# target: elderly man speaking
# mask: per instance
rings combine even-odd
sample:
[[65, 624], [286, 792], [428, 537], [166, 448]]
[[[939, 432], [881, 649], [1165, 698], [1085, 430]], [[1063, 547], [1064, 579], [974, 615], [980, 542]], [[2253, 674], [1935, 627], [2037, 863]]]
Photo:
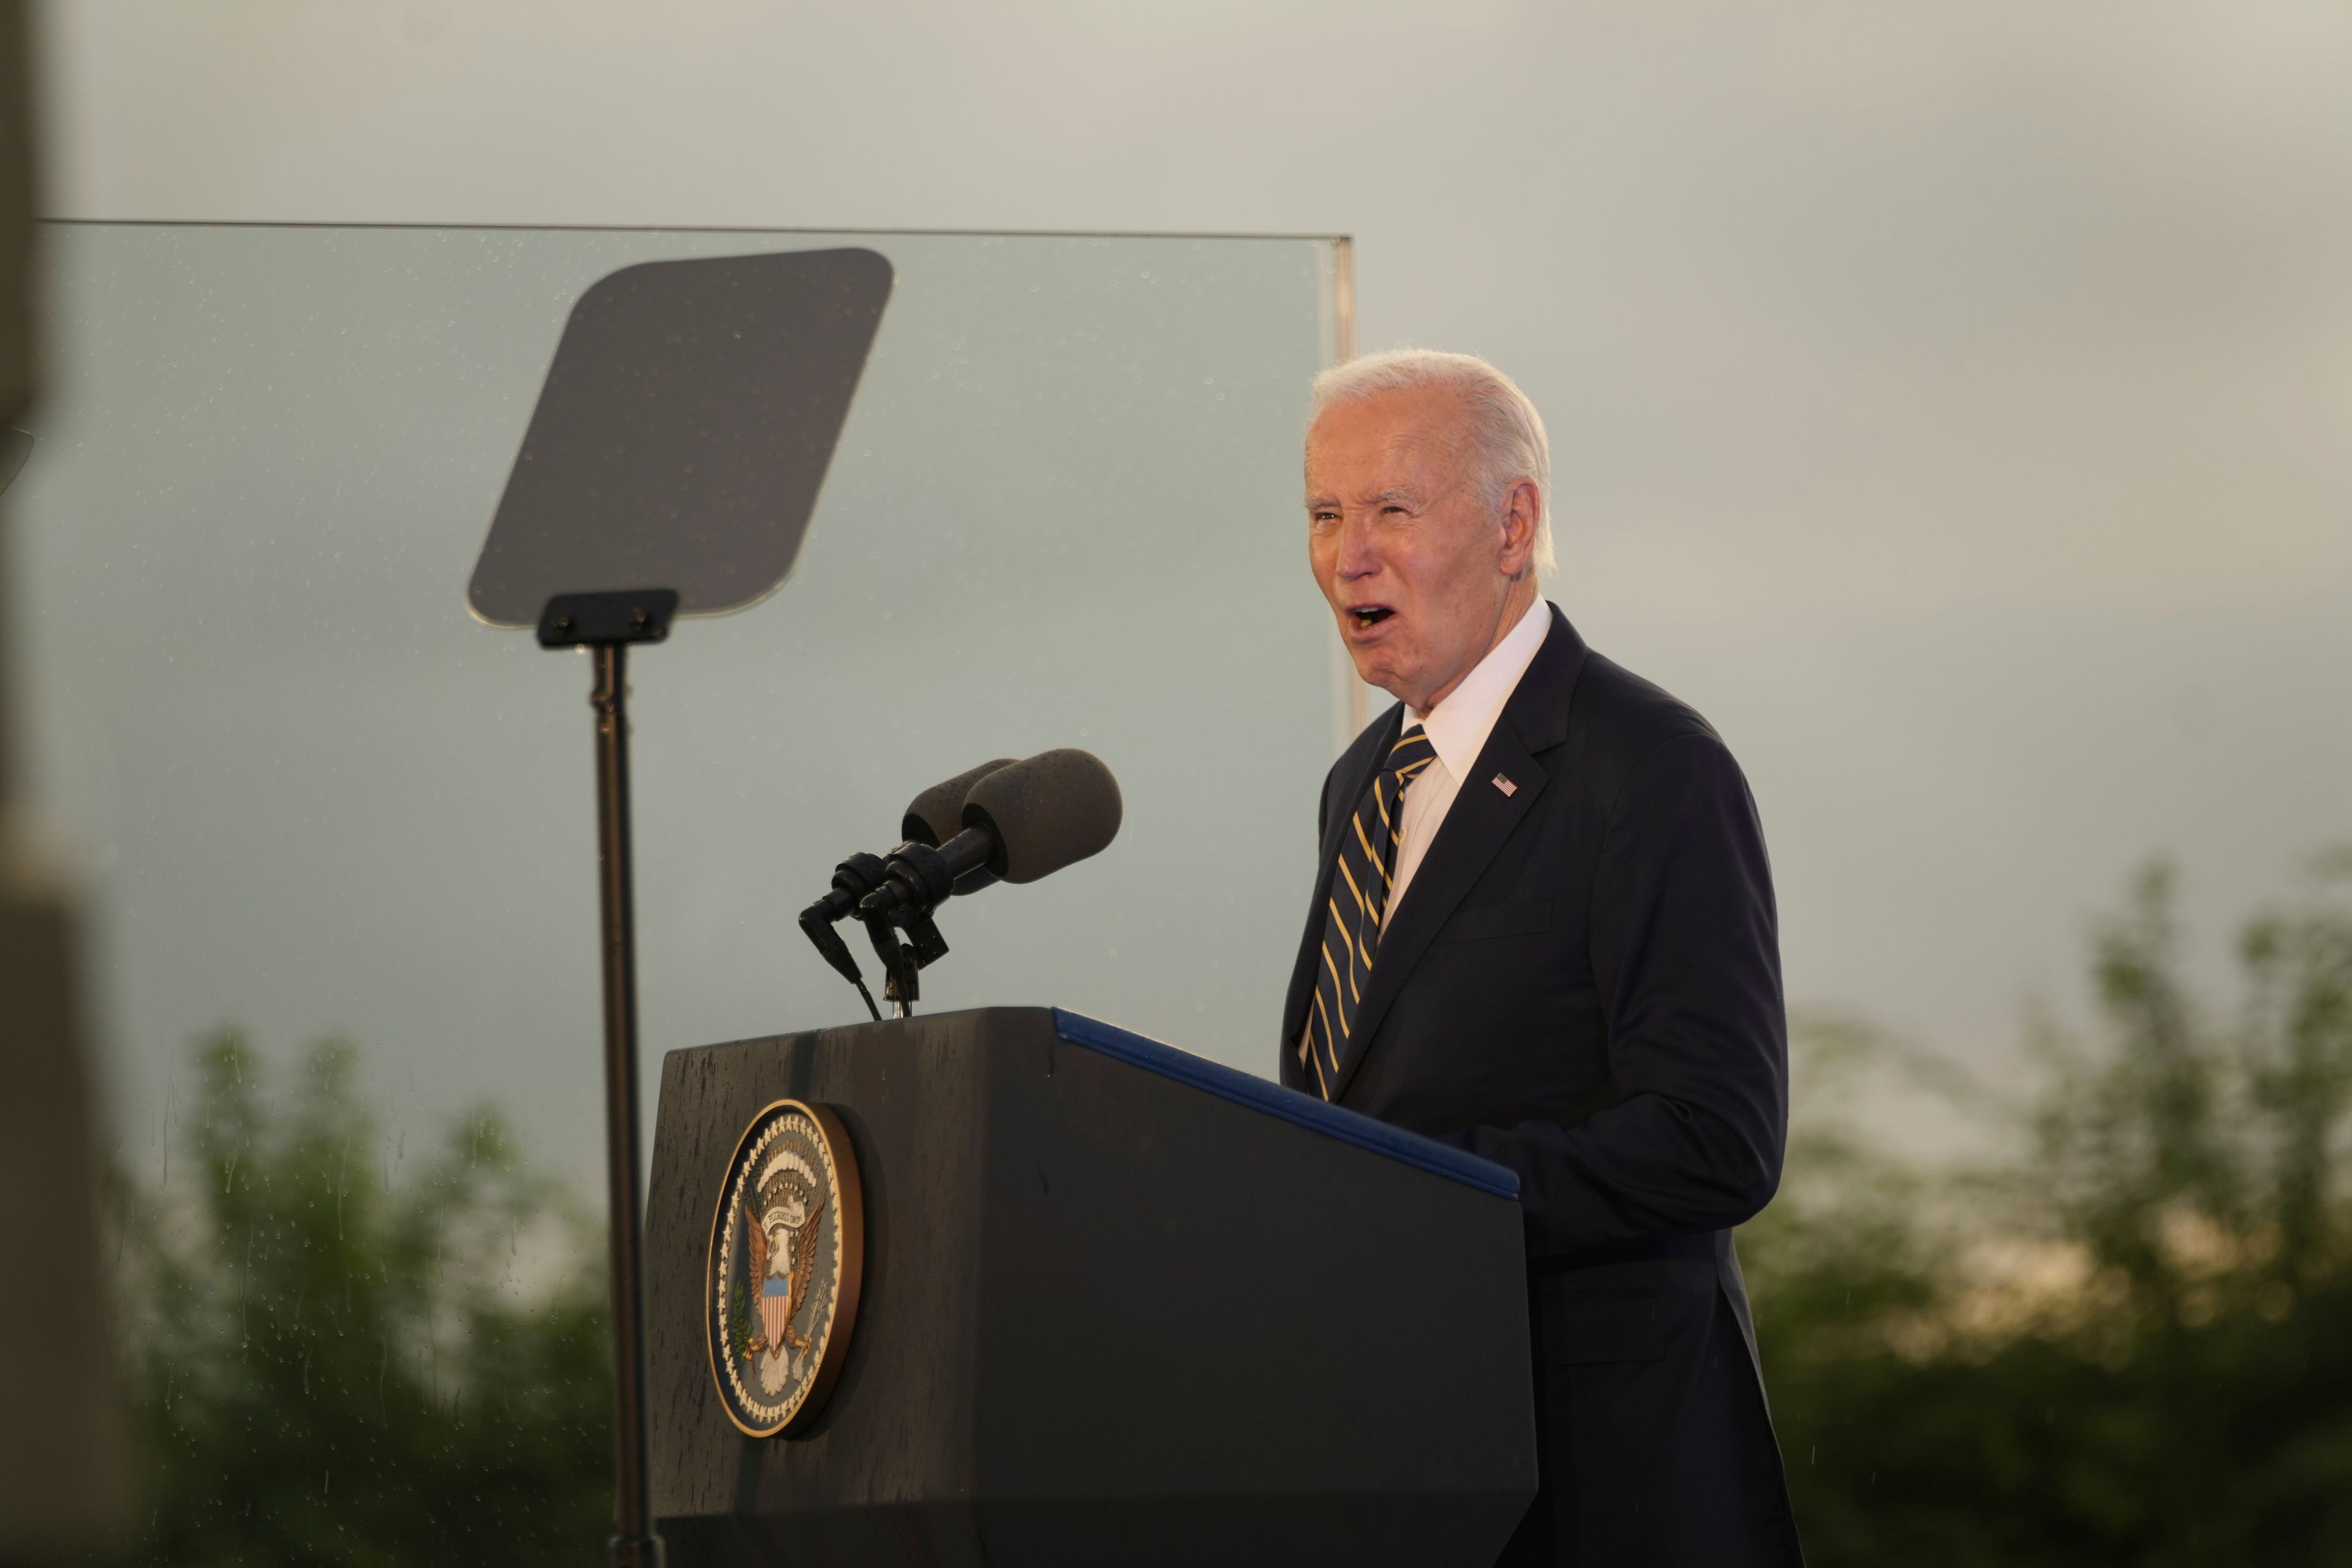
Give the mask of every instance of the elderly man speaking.
[[1742, 774], [1720, 738], [1694, 710], [1590, 648], [1538, 585], [1552, 571], [1548, 442], [1537, 411], [1507, 376], [1473, 356], [1413, 351], [1359, 358], [1318, 378], [1305, 462], [1309, 562], [1360, 676], [1399, 700], [1339, 758], [1321, 793], [1319, 871], [1285, 1012], [1281, 1068], [1286, 1084], [1474, 1151], [1518, 1173], [1529, 1260], [1540, 1490], [1500, 1561], [1509, 1563], [1744, 1565], [1801, 1561], [1730, 1228], [1759, 1212], [1777, 1188], [1785, 1135], [1788, 1068], [1774, 899], [1759, 818]]

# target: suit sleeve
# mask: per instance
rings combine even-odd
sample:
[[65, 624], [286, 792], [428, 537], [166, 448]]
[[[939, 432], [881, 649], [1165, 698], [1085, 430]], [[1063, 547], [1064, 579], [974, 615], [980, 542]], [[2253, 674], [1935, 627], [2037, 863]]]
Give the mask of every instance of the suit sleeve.
[[1461, 1142], [1518, 1173], [1531, 1253], [1540, 1256], [1640, 1238], [1724, 1229], [1753, 1216], [1777, 1190], [1787, 1131], [1787, 1048], [1774, 896], [1758, 813], [1738, 766], [1715, 735], [1694, 731], [1662, 743], [1631, 772], [1613, 807], [1599, 862], [1591, 914], [1591, 962], [1606, 1025], [1615, 1102], [1571, 1126], [1544, 1121], [1473, 1129]]

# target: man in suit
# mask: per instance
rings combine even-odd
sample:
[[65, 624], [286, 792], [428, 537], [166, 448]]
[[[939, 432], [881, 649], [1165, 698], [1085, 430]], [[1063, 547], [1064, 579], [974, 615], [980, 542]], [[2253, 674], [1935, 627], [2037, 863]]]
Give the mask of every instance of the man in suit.
[[1741, 773], [1715, 731], [1684, 703], [1590, 649], [1538, 584], [1551, 570], [1549, 454], [1539, 416], [1516, 385], [1483, 360], [1414, 351], [1358, 359], [1319, 377], [1305, 456], [1310, 563], [1360, 676], [1399, 699], [1333, 766], [1321, 795], [1319, 871], [1282, 1024], [1283, 1082], [1498, 1161], [1518, 1173], [1529, 1261], [1540, 1490], [1501, 1559], [1504, 1563], [1758, 1565], [1801, 1562], [1731, 1233], [1775, 1193], [1785, 1140], [1788, 1071], [1774, 900], [1758, 815]]

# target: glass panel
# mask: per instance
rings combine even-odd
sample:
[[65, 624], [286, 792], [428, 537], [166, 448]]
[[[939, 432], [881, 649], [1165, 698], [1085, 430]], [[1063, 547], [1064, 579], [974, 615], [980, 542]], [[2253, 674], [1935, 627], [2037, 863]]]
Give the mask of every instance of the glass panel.
[[36, 801], [92, 870], [100, 1016], [133, 1160], [152, 1160], [194, 1036], [232, 1021], [277, 1055], [332, 1031], [353, 1038], [390, 1118], [428, 1124], [478, 1097], [509, 1107], [533, 1152], [580, 1176], [601, 1168], [588, 661], [469, 620], [460, 596], [569, 307], [594, 279], [639, 259], [866, 245], [890, 259], [898, 280], [797, 568], [780, 594], [736, 617], [693, 621], [634, 660], [643, 1024], [649, 1078], [665, 1048], [862, 1018], [863, 1007], [792, 924], [846, 851], [887, 848], [910, 795], [982, 759], [1075, 744], [1100, 753], [1125, 787], [1126, 827], [1110, 851], [1039, 885], [994, 889], [942, 912], [953, 953], [925, 973], [925, 1010], [1016, 1002], [1062, 1004], [1265, 1073], [1311, 870], [1313, 805], [1347, 700], [1296, 525], [1297, 452], [1309, 378], [1337, 344], [1336, 247], [1319, 240], [70, 225], [50, 229], [52, 390], [29, 421], [39, 442], [13, 491]]

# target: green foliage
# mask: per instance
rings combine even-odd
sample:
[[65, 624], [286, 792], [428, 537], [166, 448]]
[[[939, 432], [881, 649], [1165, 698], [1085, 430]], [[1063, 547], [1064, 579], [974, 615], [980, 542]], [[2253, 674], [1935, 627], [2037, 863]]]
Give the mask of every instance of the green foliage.
[[[2040, 1099], [2005, 1113], [2014, 1162], [1929, 1183], [1829, 1117], [1799, 1133], [1783, 1200], [1741, 1237], [1753, 1272], [1769, 1384], [1811, 1561], [1819, 1568], [1853, 1564], [2298, 1564], [2352, 1562], [2352, 1229], [2345, 1189], [2347, 1100], [2352, 1100], [2352, 912], [2328, 890], [2252, 921], [2240, 942], [2245, 998], [2226, 1019], [2199, 1001], [2183, 977], [2168, 869], [2144, 873], [2122, 912], [2097, 931], [2092, 965], [2103, 1028], [2092, 1043], [2047, 1027], [2038, 1043], [2048, 1075]], [[1812, 1077], [1887, 1047], [1846, 1028], [1815, 1038]]]
[[236, 1035], [222, 1034], [200, 1051], [201, 1099], [185, 1123], [181, 1172], [159, 1196], [117, 1184], [123, 1349], [149, 1440], [152, 1497], [140, 1560], [162, 1563], [375, 1564], [594, 1562], [611, 1528], [610, 1385], [603, 1294], [582, 1226], [566, 1221], [554, 1190], [523, 1173], [510, 1137], [493, 1112], [476, 1111], [450, 1128], [444, 1149], [406, 1177], [352, 1095], [353, 1049], [331, 1041], [312, 1052], [289, 1105], [276, 1109], [261, 1091], [257, 1058]]

